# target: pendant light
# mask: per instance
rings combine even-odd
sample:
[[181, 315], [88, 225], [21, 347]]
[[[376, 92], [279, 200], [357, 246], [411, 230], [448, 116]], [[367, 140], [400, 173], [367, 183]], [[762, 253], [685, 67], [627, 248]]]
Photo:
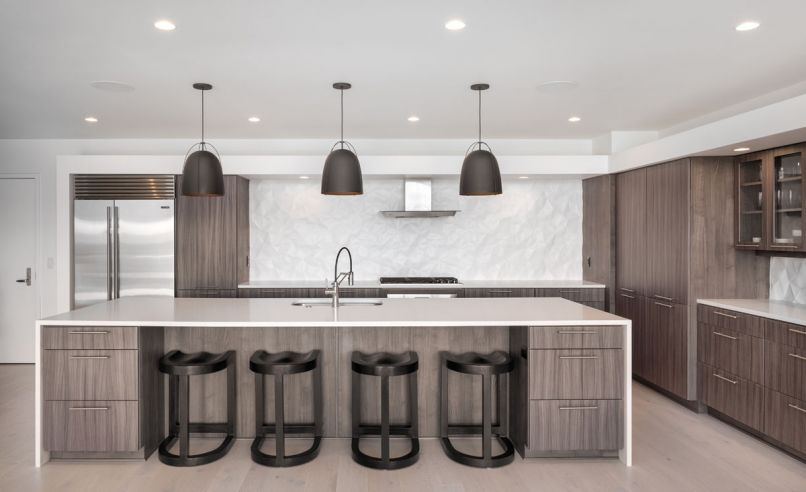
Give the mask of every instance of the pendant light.
[[363, 184], [361, 167], [353, 146], [344, 140], [344, 104], [344, 90], [351, 89], [351, 84], [344, 82], [333, 83], [333, 88], [340, 91], [341, 99], [341, 139], [335, 143], [325, 161], [322, 177], [321, 193], [325, 195], [363, 195]]
[[[193, 88], [201, 91], [201, 102], [202, 118], [201, 133], [202, 137], [201, 142], [193, 145], [186, 155], [182, 176], [182, 195], [189, 196], [208, 196], [212, 197], [224, 195], [224, 183], [220, 157], [216, 148], [204, 140], [204, 92], [212, 89], [212, 85], [205, 83], [194, 83]], [[208, 151], [208, 147], [216, 153]]]
[[474, 196], [479, 195], [497, 195], [502, 194], [502, 183], [499, 165], [488, 144], [482, 141], [481, 132], [481, 92], [490, 88], [489, 84], [479, 83], [469, 87], [479, 94], [478, 112], [479, 118], [479, 136], [478, 141], [473, 143], [468, 149], [462, 167], [460, 178], [460, 195]]

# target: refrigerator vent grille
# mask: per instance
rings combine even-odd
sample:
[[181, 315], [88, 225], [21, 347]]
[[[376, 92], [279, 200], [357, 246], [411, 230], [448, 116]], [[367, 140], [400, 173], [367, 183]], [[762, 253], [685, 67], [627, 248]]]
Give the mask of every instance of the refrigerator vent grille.
[[74, 199], [175, 199], [175, 176], [171, 175], [75, 175], [74, 180]]

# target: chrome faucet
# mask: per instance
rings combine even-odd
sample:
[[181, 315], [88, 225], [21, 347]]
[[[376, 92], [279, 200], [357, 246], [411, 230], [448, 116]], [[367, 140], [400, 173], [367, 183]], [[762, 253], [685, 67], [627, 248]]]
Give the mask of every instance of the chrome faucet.
[[[334, 266], [334, 280], [332, 284], [332, 289], [325, 290], [325, 294], [333, 296], [333, 302], [332, 304], [334, 309], [338, 308], [339, 304], [339, 289], [345, 278], [350, 286], [354, 283], [353, 276], [354, 278], [352, 262], [352, 256], [350, 250], [346, 247], [341, 247], [337, 254]], [[340, 256], [343, 251], [347, 252], [350, 264], [349, 272], [344, 272], [338, 273], [338, 268]]]

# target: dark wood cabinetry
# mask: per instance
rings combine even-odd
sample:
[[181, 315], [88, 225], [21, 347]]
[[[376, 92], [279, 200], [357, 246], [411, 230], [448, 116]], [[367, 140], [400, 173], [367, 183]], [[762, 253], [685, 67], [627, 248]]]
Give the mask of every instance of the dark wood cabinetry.
[[534, 289], [528, 288], [518, 288], [502, 287], [500, 288], [465, 288], [461, 290], [461, 296], [464, 297], [535, 297]]
[[736, 184], [735, 188], [736, 204], [734, 212], [735, 222], [736, 248], [784, 252], [806, 252], [806, 243], [803, 236], [806, 225], [806, 201], [803, 197], [806, 192], [806, 183], [803, 178], [803, 159], [806, 155], [806, 144], [798, 144], [740, 156], [735, 159], [735, 170]]
[[806, 327], [700, 304], [698, 308], [699, 366], [699, 399], [707, 406], [734, 421], [744, 425], [762, 437], [806, 459], [806, 369]]
[[646, 267], [647, 259], [646, 230], [646, 196], [647, 172], [645, 168], [618, 174], [616, 180], [616, 282], [617, 290], [632, 295], [646, 295]]
[[615, 306], [616, 276], [615, 264], [616, 246], [616, 223], [615, 218], [616, 196], [616, 177], [612, 175], [605, 175], [583, 180], [583, 280], [599, 283], [605, 285], [603, 302], [601, 306], [591, 306], [604, 310], [612, 312]]
[[239, 283], [247, 281], [249, 276], [249, 185], [247, 180], [238, 176], [225, 176], [225, 195], [221, 197], [203, 197], [181, 196], [181, 179], [177, 179], [176, 220], [176, 287], [177, 297], [237, 297], [237, 287]]

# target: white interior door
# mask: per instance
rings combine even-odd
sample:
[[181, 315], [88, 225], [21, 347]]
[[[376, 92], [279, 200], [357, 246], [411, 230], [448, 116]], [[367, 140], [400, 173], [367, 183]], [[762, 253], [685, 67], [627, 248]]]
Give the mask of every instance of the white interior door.
[[0, 178], [0, 232], [2, 236], [0, 243], [0, 363], [34, 363], [35, 321], [38, 315], [34, 271], [36, 264], [36, 232], [37, 188], [35, 179], [13, 178]]

